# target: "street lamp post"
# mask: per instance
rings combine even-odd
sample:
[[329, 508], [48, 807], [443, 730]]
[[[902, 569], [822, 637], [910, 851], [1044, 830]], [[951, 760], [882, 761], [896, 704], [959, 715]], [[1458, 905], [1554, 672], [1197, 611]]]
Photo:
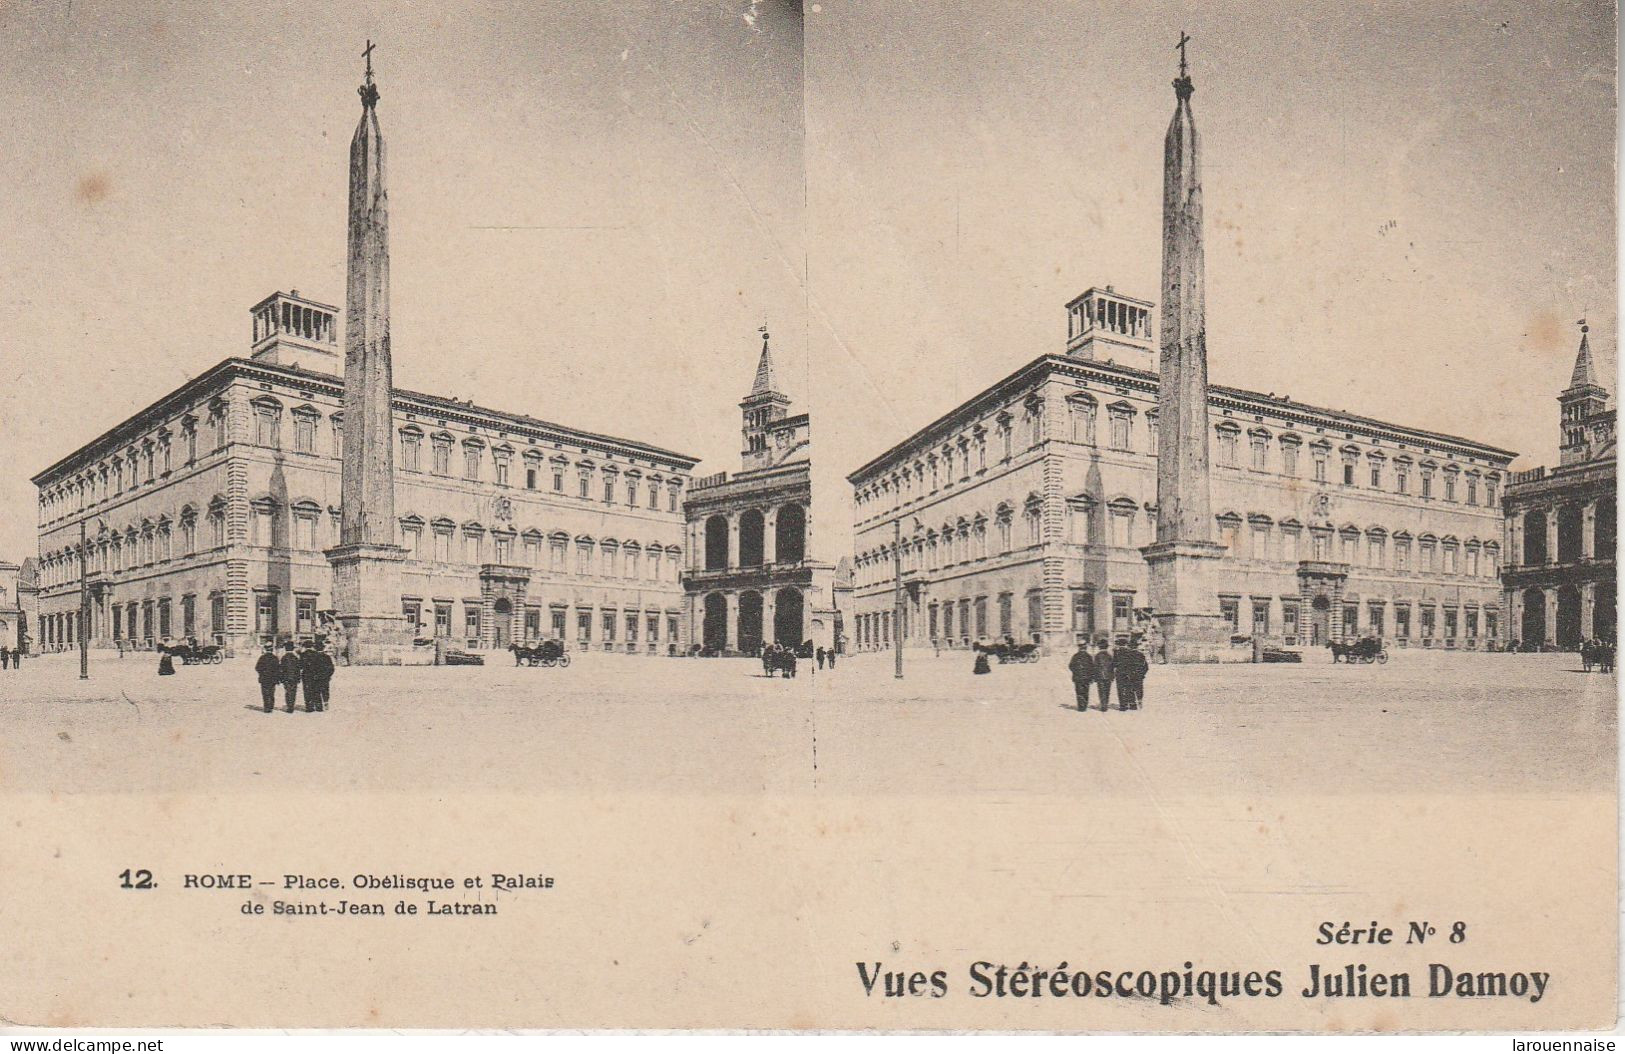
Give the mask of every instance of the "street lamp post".
[[895, 679], [903, 679], [903, 626], [904, 610], [901, 549], [900, 544], [900, 517], [894, 520], [894, 616], [893, 633], [895, 652]]
[[80, 591], [79, 630], [79, 653], [80, 679], [88, 679], [88, 633], [90, 617], [90, 607], [87, 568], [87, 534], [86, 523], [81, 519], [80, 528], [79, 559]]

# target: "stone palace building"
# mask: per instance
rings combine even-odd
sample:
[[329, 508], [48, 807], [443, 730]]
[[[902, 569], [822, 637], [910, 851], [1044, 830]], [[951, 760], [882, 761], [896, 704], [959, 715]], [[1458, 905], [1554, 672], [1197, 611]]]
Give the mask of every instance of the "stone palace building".
[[1540, 467], [1512, 474], [1504, 497], [1509, 555], [1503, 575], [1510, 636], [1528, 646], [1548, 646], [1573, 649], [1585, 638], [1617, 638], [1617, 587], [1615, 554], [1617, 543], [1616, 411], [1608, 407], [1608, 392], [1599, 385], [1585, 327], [1569, 385], [1560, 395], [1560, 456], [1557, 468]]
[[[193, 637], [241, 646], [256, 640], [313, 634], [330, 605], [331, 571], [323, 551], [337, 544], [343, 423], [335, 308], [292, 293], [275, 293], [254, 307], [251, 355], [227, 359], [39, 473], [40, 624], [36, 637], [46, 648], [74, 644], [80, 599], [80, 528], [84, 526], [93, 645]], [[496, 648], [516, 639], [562, 638], [575, 647], [654, 654], [682, 644], [683, 497], [695, 459], [634, 441], [599, 435], [447, 398], [396, 389], [393, 396], [399, 543], [407, 549], [401, 610], [418, 636], [437, 636], [473, 648]]]
[[[1069, 354], [1041, 356], [850, 474], [856, 501], [856, 642], [861, 650], [892, 644], [894, 563], [903, 564], [905, 645], [958, 647], [1007, 637], [1063, 648], [1079, 633], [1131, 633], [1146, 602], [1147, 566], [1140, 550], [1155, 538], [1157, 375], [1152, 367], [1149, 302], [1094, 288], [1070, 304]], [[1208, 411], [1214, 452], [1211, 474], [1216, 538], [1227, 547], [1214, 604], [1236, 633], [1256, 632], [1289, 645], [1312, 645], [1371, 632], [1404, 647], [1479, 648], [1502, 632], [1500, 491], [1512, 451], [1241, 389], [1211, 386]], [[893, 551], [894, 523], [900, 523], [901, 551]]]
[[810, 424], [808, 414], [788, 414], [792, 402], [778, 388], [766, 329], [753, 386], [742, 403], [742, 470], [731, 477], [724, 472], [693, 480], [685, 504], [690, 565], [683, 579], [693, 640], [713, 654], [751, 654], [768, 643], [836, 648], [846, 633], [840, 603], [848, 593], [835, 565], [814, 559], [812, 549]]

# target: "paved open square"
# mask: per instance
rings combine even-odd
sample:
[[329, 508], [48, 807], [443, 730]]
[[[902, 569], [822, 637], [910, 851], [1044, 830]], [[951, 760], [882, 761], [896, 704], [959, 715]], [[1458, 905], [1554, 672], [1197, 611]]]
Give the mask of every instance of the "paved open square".
[[[129, 1021], [164, 1020], [164, 987], [129, 983], [140, 946], [46, 941], [75, 920], [117, 916], [165, 935], [169, 975], [240, 1024], [273, 1023], [297, 1011], [323, 1022], [455, 1023], [462, 1008], [428, 1000], [413, 978], [471, 978], [491, 1019], [569, 1025], [589, 1005], [627, 1026], [707, 1025], [704, 999], [749, 991], [743, 1025], [838, 1024], [875, 1027], [1186, 1028], [1373, 1027], [1404, 1025], [1389, 1009], [1333, 1000], [1160, 1007], [1116, 1000], [905, 1003], [864, 996], [853, 963], [950, 970], [975, 960], [1156, 968], [1278, 968], [1301, 990], [1309, 962], [1334, 970], [1369, 956], [1315, 945], [1322, 922], [1468, 923], [1474, 939], [1463, 961], [1532, 970], [1553, 962], [1611, 961], [1615, 822], [1615, 677], [1581, 673], [1573, 656], [1395, 652], [1390, 664], [1344, 667], [1313, 651], [1304, 665], [1152, 667], [1144, 711], [1077, 713], [1062, 656], [973, 676], [970, 655], [910, 656], [899, 683], [887, 655], [862, 655], [825, 671], [769, 681], [754, 662], [582, 655], [567, 669], [516, 668], [498, 654], [488, 667], [340, 669], [329, 713], [263, 713], [246, 659], [158, 676], [153, 657], [94, 655], [94, 678], [81, 683], [72, 654], [32, 661], [0, 678], [0, 822], [10, 850], [37, 865], [0, 884], [0, 917], [35, 958], [20, 1002], [68, 1007], [116, 990]], [[199, 870], [330, 875], [481, 871], [555, 875], [550, 893], [498, 895], [499, 915], [448, 941], [421, 938], [430, 923], [388, 920], [375, 925], [244, 922], [237, 897], [180, 892], [179, 876]], [[1559, 1016], [1598, 1014], [1612, 1004], [1609, 977], [1558, 971], [1539, 1010]], [[1436, 1026], [1490, 1028], [1518, 1021], [1527, 1004], [1461, 1002], [1431, 1009]], [[264, 956], [296, 956], [304, 985], [264, 988]], [[150, 867], [163, 889], [142, 897], [118, 889], [121, 867]], [[1384, 950], [1372, 963], [1421, 971], [1441, 950]]]
[[74, 654], [35, 659], [0, 679], [0, 784], [13, 791], [82, 791], [451, 790], [894, 795], [1066, 794], [1084, 798], [1221, 793], [1246, 795], [1609, 791], [1616, 771], [1615, 676], [1581, 672], [1576, 656], [1395, 651], [1389, 665], [1334, 665], [1324, 651], [1310, 651], [1302, 665], [1154, 666], [1143, 711], [1078, 713], [1062, 656], [973, 676], [969, 654], [907, 656], [904, 680], [893, 679], [891, 655], [863, 654], [822, 672], [803, 661], [797, 679], [765, 678], [758, 662], [580, 654], [568, 669], [516, 667], [500, 652], [484, 667], [340, 669], [330, 713], [262, 713], [252, 668], [243, 658], [157, 677], [154, 657], [95, 652], [90, 681], [79, 681]]

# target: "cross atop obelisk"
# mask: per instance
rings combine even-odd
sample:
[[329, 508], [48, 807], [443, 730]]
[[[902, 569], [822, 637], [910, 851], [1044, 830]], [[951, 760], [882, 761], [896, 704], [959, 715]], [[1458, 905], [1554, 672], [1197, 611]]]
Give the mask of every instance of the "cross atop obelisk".
[[1176, 48], [1180, 53], [1180, 77], [1184, 78], [1188, 76], [1188, 70], [1186, 48], [1192, 38], [1181, 30], [1180, 41], [1176, 44]]
[[368, 39], [363, 54], [365, 61], [364, 83], [358, 90], [363, 102], [364, 107], [370, 108], [375, 106], [379, 98], [379, 94], [375, 84], [371, 58], [371, 54], [375, 49], [376, 45]]

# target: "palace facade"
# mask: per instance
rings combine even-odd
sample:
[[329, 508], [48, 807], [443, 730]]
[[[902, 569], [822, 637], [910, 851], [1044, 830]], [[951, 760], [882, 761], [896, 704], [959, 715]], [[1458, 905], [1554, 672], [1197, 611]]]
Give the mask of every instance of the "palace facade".
[[1608, 393], [1598, 382], [1585, 327], [1569, 385], [1560, 395], [1560, 456], [1557, 468], [1540, 467], [1512, 474], [1505, 496], [1508, 560], [1504, 573], [1505, 603], [1510, 614], [1509, 634], [1523, 645], [1573, 649], [1590, 637], [1614, 641], [1617, 633], [1616, 547], [1617, 543], [1616, 411], [1608, 406]]
[[[79, 630], [81, 538], [90, 605], [89, 636], [96, 647], [191, 637], [242, 647], [254, 641], [315, 633], [332, 605], [332, 572], [324, 551], [339, 543], [340, 470], [344, 437], [337, 309], [294, 293], [277, 293], [252, 308], [253, 341], [248, 358], [228, 358], [33, 477], [39, 492], [39, 622], [35, 642], [49, 649], [75, 643]], [[501, 648], [511, 641], [559, 638], [578, 648], [664, 655], [685, 645], [681, 575], [684, 559], [683, 500], [695, 459], [633, 440], [590, 433], [457, 400], [396, 389], [392, 397], [399, 544], [406, 548], [400, 609], [419, 637], [438, 637], [472, 648]]]
[[[1141, 628], [1148, 608], [1145, 547], [1156, 541], [1157, 390], [1150, 303], [1106, 289], [1092, 288], [1069, 304], [1068, 354], [1041, 356], [849, 474], [855, 497], [855, 639], [858, 649], [888, 648], [900, 632], [906, 646], [958, 647], [1009, 637], [1054, 648], [1070, 645], [1076, 634], [1127, 633]], [[1503, 632], [1501, 493], [1513, 452], [1474, 441], [1297, 402], [1285, 397], [1213, 385], [1208, 400], [1215, 537], [1228, 551], [1218, 562], [1214, 606], [1233, 631], [1297, 647], [1373, 633], [1404, 647], [1481, 648]], [[901, 618], [893, 614], [896, 567], [904, 585]]]
[[813, 558], [810, 422], [807, 414], [790, 415], [791, 400], [778, 389], [766, 331], [752, 388], [742, 403], [742, 470], [730, 477], [725, 471], [694, 480], [684, 505], [691, 563], [683, 578], [692, 639], [710, 654], [755, 654], [767, 642], [798, 646], [810, 640], [817, 647], [840, 650], [847, 631], [841, 601], [850, 594], [836, 565]]

